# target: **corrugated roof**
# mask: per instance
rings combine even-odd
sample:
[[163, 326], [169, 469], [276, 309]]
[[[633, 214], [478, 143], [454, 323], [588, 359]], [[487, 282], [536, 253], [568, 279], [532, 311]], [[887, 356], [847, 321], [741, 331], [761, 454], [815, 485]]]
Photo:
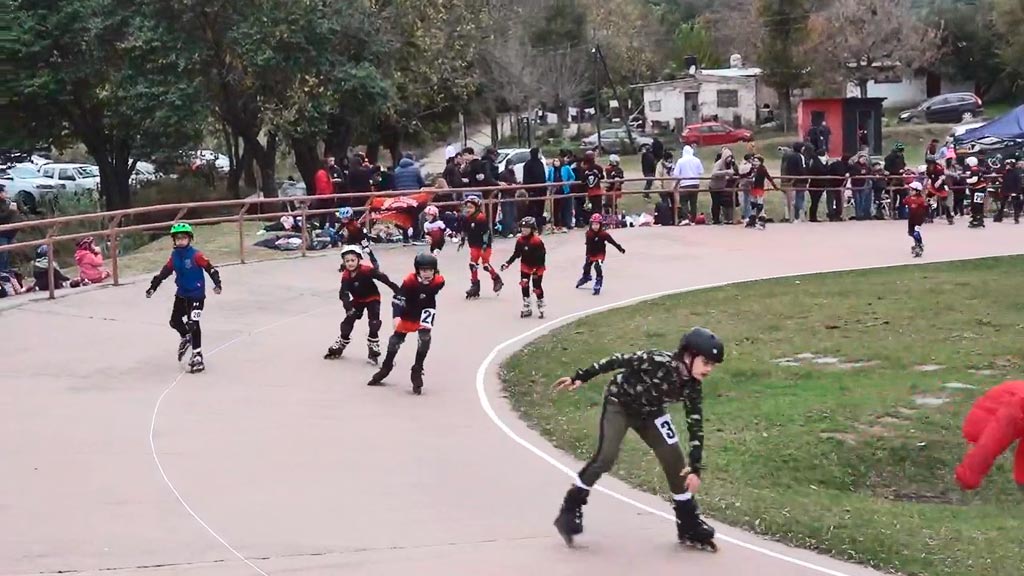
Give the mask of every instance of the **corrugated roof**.
[[762, 75], [763, 70], [759, 68], [726, 68], [724, 69], [714, 69], [710, 70], [706, 69], [698, 71], [698, 74], [726, 77], [750, 77]]

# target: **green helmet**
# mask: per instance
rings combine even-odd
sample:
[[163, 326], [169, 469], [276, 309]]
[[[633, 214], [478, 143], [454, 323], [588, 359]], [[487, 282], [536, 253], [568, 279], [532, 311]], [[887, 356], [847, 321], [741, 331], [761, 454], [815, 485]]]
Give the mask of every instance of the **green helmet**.
[[894, 151], [899, 152], [903, 152], [905, 149], [905, 145], [901, 142], [896, 142], [894, 146]]
[[180, 234], [187, 234], [190, 238], [194, 236], [192, 228], [189, 223], [180, 222], [174, 224], [171, 228], [170, 233], [172, 236]]

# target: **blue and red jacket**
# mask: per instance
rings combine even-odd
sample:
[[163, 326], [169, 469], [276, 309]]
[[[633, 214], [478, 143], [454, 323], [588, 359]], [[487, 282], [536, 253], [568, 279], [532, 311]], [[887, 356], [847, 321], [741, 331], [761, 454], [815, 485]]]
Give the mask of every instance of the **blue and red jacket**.
[[180, 297], [197, 300], [205, 298], [205, 279], [204, 272], [209, 274], [216, 287], [221, 287], [219, 272], [203, 254], [191, 245], [183, 248], [174, 248], [168, 261], [151, 282], [150, 291], [154, 291], [159, 287], [160, 283], [174, 273], [177, 288], [176, 295]]

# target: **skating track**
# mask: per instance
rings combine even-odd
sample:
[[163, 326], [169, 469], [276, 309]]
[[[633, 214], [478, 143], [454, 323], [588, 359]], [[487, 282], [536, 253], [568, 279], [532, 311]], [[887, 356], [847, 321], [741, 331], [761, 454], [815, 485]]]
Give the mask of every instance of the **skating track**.
[[[0, 490], [0, 574], [232, 575], [603, 575], [688, 573], [709, 576], [857, 576], [875, 573], [719, 526], [721, 552], [714, 555], [677, 547], [668, 504], [608, 477], [586, 508], [585, 549], [567, 550], [551, 524], [570, 478], [557, 466], [581, 466], [520, 423], [501, 396], [496, 365], [517, 347], [546, 329], [545, 320], [518, 318], [518, 286], [509, 272], [505, 294], [466, 303], [466, 254], [448, 246], [440, 260], [449, 287], [442, 293], [423, 397], [411, 396], [407, 380], [415, 342], [409, 340], [385, 389], [366, 387], [372, 368], [364, 363], [365, 322], [358, 327], [346, 359], [330, 362], [320, 359], [341, 321], [336, 255], [222, 268], [225, 294], [211, 297], [203, 320], [207, 373], [181, 376], [172, 354], [178, 339], [167, 325], [174, 285], [168, 282], [152, 300], [145, 299], [143, 283], [76, 294], [53, 301], [36, 301], [0, 314], [4, 342]], [[759, 277], [911, 262], [903, 222], [772, 225], [764, 233], [732, 227], [634, 229], [615, 233], [629, 252], [609, 255], [606, 290], [599, 298], [573, 288], [584, 251], [580, 234], [548, 236], [549, 270], [545, 283], [550, 320], [658, 292]], [[925, 262], [1019, 252], [1024, 228], [1002, 223], [977, 232], [959, 226], [927, 226]], [[383, 270], [397, 278], [410, 271], [412, 249], [380, 251]], [[495, 251], [503, 259], [512, 247], [503, 240]]]

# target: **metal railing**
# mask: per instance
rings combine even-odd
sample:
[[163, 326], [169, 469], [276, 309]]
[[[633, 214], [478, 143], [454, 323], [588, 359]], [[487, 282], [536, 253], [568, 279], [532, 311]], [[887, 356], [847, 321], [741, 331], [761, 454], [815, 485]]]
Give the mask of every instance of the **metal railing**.
[[[588, 192], [552, 193], [525, 198], [507, 197], [510, 192], [535, 189], [560, 189], [568, 185], [575, 191], [585, 185], [576, 181], [525, 185], [521, 184], [463, 188], [425, 188], [414, 190], [350, 193], [314, 196], [241, 199], [168, 204], [37, 220], [29, 220], [0, 226], [0, 233], [30, 229], [46, 229], [45, 236], [40, 239], [0, 245], [0, 253], [44, 245], [49, 248], [48, 269], [49, 299], [55, 298], [55, 285], [54, 243], [91, 237], [105, 237], [109, 245], [112, 284], [120, 286], [118, 237], [127, 233], [169, 229], [172, 224], [184, 220], [190, 209], [231, 208], [238, 209], [234, 215], [187, 219], [191, 225], [205, 225], [235, 222], [238, 227], [238, 263], [246, 264], [244, 222], [278, 219], [283, 216], [301, 216], [301, 256], [306, 256], [309, 237], [308, 217], [335, 213], [338, 207], [311, 209], [314, 203], [345, 201], [349, 203], [355, 199], [366, 199], [364, 205], [352, 207], [354, 213], [373, 216], [371, 205], [373, 198], [410, 196], [420, 194], [463, 196], [473, 194], [479, 195], [493, 227], [495, 205], [506, 202], [547, 202], [581, 197], [602, 199], [602, 206], [606, 196], [613, 195], [613, 205], [620, 196], [652, 193], [673, 195], [672, 224], [679, 224], [680, 195], [695, 191], [679, 190], [675, 184], [681, 179], [670, 177], [646, 177], [601, 181], [601, 194]], [[841, 177], [819, 177], [835, 181], [838, 185], [825, 187], [792, 186], [780, 185], [773, 189], [781, 192], [796, 191], [842, 191], [846, 179]], [[173, 218], [144, 224], [121, 226], [122, 221], [135, 215], [173, 212]], [[675, 188], [620, 190], [612, 192], [605, 190], [608, 184], [626, 185], [671, 182]], [[79, 224], [96, 221], [96, 230], [59, 235], [60, 227], [72, 223]], [[262, 207], [296, 203], [298, 210], [262, 212]], [[807, 180], [812, 177], [775, 176], [776, 185], [788, 180]], [[448, 202], [430, 202], [439, 207], [462, 205], [461, 199]], [[746, 189], [734, 187], [713, 190], [721, 193], [738, 192]], [[713, 179], [705, 176], [682, 180], [705, 182]], [[883, 177], [865, 175], [865, 179], [878, 179]], [[706, 187], [695, 192], [709, 192]], [[897, 176], [884, 176], [889, 181]]]

